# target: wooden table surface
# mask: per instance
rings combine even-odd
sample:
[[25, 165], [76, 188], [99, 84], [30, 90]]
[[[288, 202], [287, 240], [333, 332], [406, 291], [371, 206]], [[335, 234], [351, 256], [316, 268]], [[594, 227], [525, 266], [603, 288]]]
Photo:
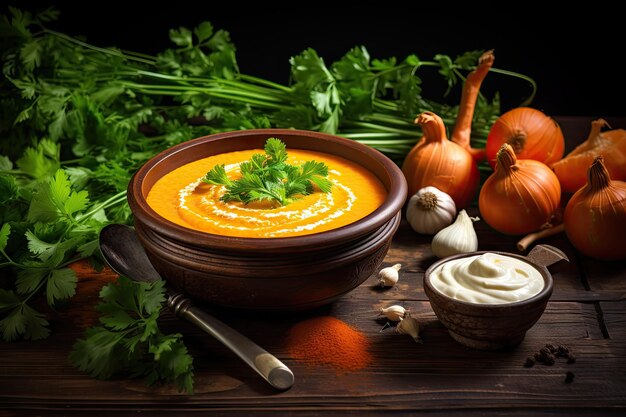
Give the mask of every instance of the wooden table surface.
[[[416, 235], [404, 221], [382, 266], [403, 263], [399, 283], [391, 289], [378, 290], [374, 275], [358, 288], [332, 305], [304, 314], [261, 315], [256, 313], [213, 311], [217, 316], [273, 353], [289, 366], [296, 376], [296, 384], [287, 392], [276, 392], [233, 354], [196, 328], [167, 314], [160, 323], [165, 331], [181, 331], [195, 360], [195, 395], [178, 394], [172, 387], [148, 388], [139, 380], [122, 379], [99, 381], [82, 374], [70, 365], [67, 358], [74, 342], [97, 317], [94, 308], [100, 286], [116, 278], [111, 272], [95, 273], [80, 265], [78, 291], [67, 310], [56, 313], [52, 322], [53, 334], [45, 341], [0, 343], [0, 415], [14, 416], [49, 415], [212, 415], [336, 415], [344, 413], [367, 415], [428, 413], [432, 415], [453, 416], [504, 415], [509, 416], [544, 415], [626, 415], [626, 262], [599, 262], [577, 254], [563, 234], [541, 241], [562, 249], [572, 262], [561, 262], [550, 267], [555, 283], [553, 295], [543, 316], [515, 349], [492, 352], [479, 351], [464, 347], [455, 342], [435, 317], [422, 286], [423, 272], [434, 260], [428, 238]], [[327, 367], [313, 367], [290, 358], [284, 340], [291, 326], [305, 318], [330, 314], [357, 328], [370, 339], [374, 363], [361, 371], [341, 373]], [[390, 329], [380, 332], [381, 324], [376, 319], [379, 307], [400, 304], [410, 309], [422, 324], [422, 345]], [[573, 365], [559, 359], [553, 366], [538, 364], [529, 368], [523, 366], [524, 360], [548, 342], [568, 346], [578, 359]], [[498, 234], [481, 221], [475, 224], [479, 240], [479, 250], [498, 250], [516, 253], [517, 238]], [[585, 137], [589, 119], [562, 119], [561, 123], [568, 139], [568, 150]], [[576, 374], [573, 383], [564, 382], [567, 370]]]

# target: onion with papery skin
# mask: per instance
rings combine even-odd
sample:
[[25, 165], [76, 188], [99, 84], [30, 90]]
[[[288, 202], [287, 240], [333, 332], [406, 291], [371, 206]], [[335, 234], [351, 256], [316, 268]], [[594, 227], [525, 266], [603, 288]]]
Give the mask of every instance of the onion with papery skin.
[[573, 195], [567, 204], [564, 215], [565, 230], [568, 238], [575, 248], [585, 255], [602, 260], [611, 260], [626, 259], [626, 182], [611, 180], [609, 173], [603, 162], [603, 157], [599, 156], [595, 158], [588, 171], [587, 184]]
[[483, 220], [496, 230], [502, 233], [514, 235], [529, 233], [549, 226], [560, 203], [561, 191], [558, 179], [552, 170], [546, 165], [538, 161], [530, 159], [517, 159], [512, 147], [504, 143], [497, 154], [497, 164], [494, 172], [483, 184], [479, 197], [479, 209]]
[[417, 117], [415, 121], [421, 126], [424, 133], [423, 137], [412, 149], [406, 157], [401, 168], [407, 181], [409, 195], [415, 194], [419, 189], [428, 186], [433, 186], [450, 196], [455, 203], [458, 210], [467, 207], [475, 196], [479, 185], [479, 172], [476, 162], [465, 148], [447, 139], [446, 128], [441, 118], [432, 112], [424, 112]]
[[490, 129], [486, 145], [486, 154], [487, 160], [491, 166], [495, 167], [497, 153], [504, 143], [512, 145], [518, 159], [531, 159], [539, 161], [549, 166], [563, 157], [565, 146], [563, 133], [557, 122], [540, 111], [529, 107], [520, 107], [511, 110], [501, 115]]
[[602, 127], [609, 125], [604, 119], [598, 119], [592, 122], [592, 127], [587, 139], [563, 158], [551, 166], [559, 179], [563, 192], [574, 193], [586, 184], [589, 167], [597, 156], [602, 155], [604, 159], [603, 163], [612, 180], [626, 181], [626, 129], [617, 129], [601, 132]]

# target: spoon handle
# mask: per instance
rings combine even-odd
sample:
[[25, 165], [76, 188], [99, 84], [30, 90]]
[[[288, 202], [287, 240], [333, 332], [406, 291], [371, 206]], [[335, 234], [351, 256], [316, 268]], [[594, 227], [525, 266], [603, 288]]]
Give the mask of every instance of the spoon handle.
[[168, 298], [167, 303], [177, 317], [183, 318], [194, 324], [221, 342], [238, 356], [275, 388], [281, 390], [288, 390], [294, 384], [294, 376], [291, 370], [278, 359], [249, 339], [217, 319], [196, 307], [191, 302], [186, 296], [168, 289]]

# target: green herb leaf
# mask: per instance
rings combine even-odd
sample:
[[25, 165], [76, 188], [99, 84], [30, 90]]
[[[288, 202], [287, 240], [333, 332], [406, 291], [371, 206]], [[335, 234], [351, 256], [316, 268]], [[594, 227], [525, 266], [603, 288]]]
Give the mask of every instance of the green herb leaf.
[[259, 154], [253, 154], [250, 160], [240, 164], [241, 177], [234, 181], [229, 178], [223, 164], [214, 166], [203, 178], [203, 182], [215, 185], [222, 185], [226, 187], [226, 192], [220, 199], [225, 202], [238, 201], [248, 204], [253, 201], [272, 201], [284, 206], [290, 203], [300, 195], [307, 195], [313, 193], [313, 183], [324, 193], [330, 192], [332, 184], [327, 178], [328, 168], [325, 163], [313, 161], [307, 161], [300, 166], [294, 166], [286, 163], [288, 156], [285, 143], [276, 138], [269, 138], [266, 142], [264, 147], [265, 155]]
[[42, 283], [44, 279], [48, 278], [49, 272], [46, 268], [33, 268], [31, 269], [24, 269], [18, 272], [17, 277], [15, 284], [16, 285], [17, 293], [22, 295], [30, 293], [38, 289]]
[[46, 222], [56, 221], [62, 219], [70, 220], [76, 212], [80, 211], [85, 209], [89, 201], [87, 191], [76, 192], [71, 190], [71, 184], [67, 175], [63, 170], [58, 170], [54, 176], [50, 180], [48, 184], [41, 184], [36, 193], [36, 198], [32, 199], [28, 214], [28, 219], [35, 222], [39, 221]]
[[181, 27], [177, 30], [172, 28], [169, 33], [170, 39], [173, 42], [177, 45], [183, 47], [191, 47], [193, 44], [191, 31], [188, 28]]
[[47, 177], [59, 169], [60, 165], [59, 157], [60, 153], [60, 149], [59, 145], [49, 140], [45, 140], [40, 141], [36, 148], [29, 147], [25, 151], [22, 157], [16, 161], [18, 168], [35, 179], [39, 179]]
[[46, 338], [50, 332], [47, 327], [48, 323], [43, 314], [37, 312], [26, 304], [20, 303], [17, 307], [12, 310], [4, 319], [0, 321], [0, 330], [4, 340], [11, 341], [16, 340], [21, 337], [28, 340], [36, 340]]
[[84, 338], [77, 341], [74, 345], [69, 358], [73, 365], [79, 369], [98, 379], [106, 379], [121, 371], [126, 365], [125, 357], [117, 351], [125, 335], [107, 329], [103, 327], [91, 327], [85, 331]]
[[11, 227], [9, 223], [4, 223], [0, 229], [0, 251], [4, 251], [7, 245], [9, 236], [11, 232]]
[[231, 181], [228, 176], [225, 170], [225, 164], [215, 166], [207, 173], [203, 179], [204, 182], [215, 185], [230, 185]]
[[105, 379], [123, 372], [135, 377], [143, 376], [148, 384], [159, 382], [174, 382], [181, 391], [193, 393], [193, 360], [182, 341], [182, 336], [178, 334], [165, 335], [159, 330], [157, 322], [165, 296], [164, 281], [146, 282], [134, 282], [125, 277], [120, 277], [117, 283], [104, 286], [100, 293], [101, 301], [96, 308], [102, 313], [100, 320], [101, 325], [87, 329], [83, 338], [76, 342], [70, 356], [70, 360], [75, 367], [97, 378]]
[[41, 51], [42, 47], [38, 40], [32, 40], [26, 43], [21, 49], [20, 54], [22, 60], [26, 68], [32, 71], [36, 67], [40, 66], [41, 56]]
[[3, 171], [8, 171], [12, 170], [13, 166], [13, 164], [10, 159], [6, 156], [4, 155], [0, 155], [0, 170]]
[[214, 31], [213, 25], [209, 22], [203, 22], [195, 28], [194, 31], [195, 34], [198, 39], [198, 42], [201, 43], [208, 39], [213, 35]]
[[61, 269], [56, 269], [52, 271], [50, 276], [47, 281], [47, 286], [46, 290], [47, 300], [49, 305], [54, 305], [56, 301], [68, 299], [75, 294], [75, 292], [77, 281], [76, 273], [70, 268], [63, 268]]

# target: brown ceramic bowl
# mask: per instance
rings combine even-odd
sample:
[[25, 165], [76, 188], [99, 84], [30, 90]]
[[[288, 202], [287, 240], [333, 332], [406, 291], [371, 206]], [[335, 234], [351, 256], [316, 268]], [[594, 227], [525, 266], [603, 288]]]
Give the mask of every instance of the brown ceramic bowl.
[[[526, 333], [539, 319], [543, 313], [553, 290], [553, 279], [547, 268], [537, 264], [523, 256], [511, 253], [492, 251], [481, 251], [451, 256], [438, 260], [427, 269], [424, 276], [424, 290], [438, 319], [448, 330], [451, 337], [461, 344], [473, 348], [487, 350], [493, 350], [516, 346], [524, 339]], [[526, 300], [503, 304], [479, 304], [456, 300], [437, 290], [432, 284], [430, 278], [431, 272], [440, 265], [451, 260], [481, 254], [488, 252], [516, 258], [531, 265], [540, 272], [544, 280], [544, 287], [538, 294]]]
[[[150, 160], [135, 173], [128, 187], [128, 200], [135, 219], [135, 227], [139, 238], [155, 268], [171, 285], [193, 297], [221, 306], [238, 308], [268, 310], [302, 310], [317, 307], [331, 302], [357, 287], [379, 267], [388, 250], [392, 237], [400, 224], [401, 209], [406, 198], [407, 186], [401, 171], [391, 160], [372, 148], [344, 138], [316, 132], [285, 129], [257, 129], [216, 134], [188, 141], [165, 150]], [[333, 230], [302, 236], [279, 238], [244, 238], [215, 235], [186, 228], [173, 223], [158, 215], [146, 202], [147, 193], [159, 178], [184, 164], [213, 155], [231, 151], [262, 148], [268, 137], [278, 137], [289, 147], [325, 152], [346, 158], [368, 169], [381, 181], [388, 191], [388, 197], [379, 208], [361, 220]]]

